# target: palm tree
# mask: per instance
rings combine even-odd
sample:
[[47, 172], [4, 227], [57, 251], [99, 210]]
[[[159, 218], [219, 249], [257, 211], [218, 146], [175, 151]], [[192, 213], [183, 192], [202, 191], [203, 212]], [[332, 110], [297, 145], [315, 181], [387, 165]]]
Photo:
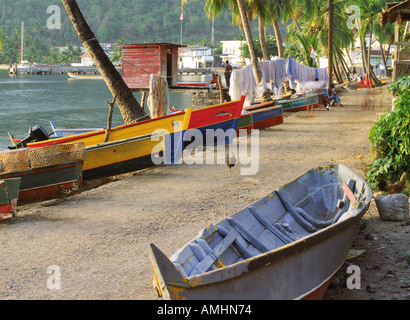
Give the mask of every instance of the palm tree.
[[79, 57], [82, 53], [81, 48], [78, 47], [76, 48], [75, 49], [71, 41], [67, 45], [67, 47], [60, 52], [59, 58], [59, 62], [62, 63], [69, 63], [78, 62]]
[[[379, 23], [379, 14], [382, 10], [383, 6], [386, 4], [386, 0], [359, 0], [355, 3], [360, 7], [361, 13], [361, 21], [362, 21], [360, 29], [358, 31], [358, 35], [360, 38], [361, 42], [362, 58], [364, 66], [367, 71], [368, 77], [374, 81], [376, 85], [381, 85], [381, 82], [377, 78], [372, 70], [370, 62], [371, 55], [372, 39], [374, 25]], [[367, 32], [370, 32], [369, 39], [369, 46], [366, 54], [366, 46], [365, 37]]]
[[[334, 24], [333, 33], [333, 39], [329, 39], [329, 11], [328, 0], [315, 0], [314, 5], [310, 4], [309, 10], [304, 11], [298, 21], [301, 31], [291, 24], [289, 28], [293, 29], [288, 33], [287, 42], [293, 44], [285, 50], [286, 55], [290, 55], [303, 64], [317, 67], [316, 61], [310, 58], [310, 45], [321, 56], [329, 56], [329, 43], [331, 44], [331, 48], [334, 53], [330, 64], [334, 64], [336, 74], [338, 75], [338, 66], [344, 64], [341, 60], [343, 56], [342, 51], [343, 48], [350, 48], [354, 38], [353, 33], [348, 28], [346, 23], [347, 17], [345, 10], [345, 3], [337, 0], [334, 4], [334, 13], [333, 20]], [[338, 76], [338, 81], [342, 77]]]
[[[238, 10], [241, 24], [243, 28], [251, 57], [251, 60], [253, 67], [257, 83], [260, 83], [262, 79], [262, 72], [257, 58], [252, 36], [250, 28], [249, 14], [251, 18], [253, 13], [247, 12], [247, 6], [245, 0], [207, 0], [205, 4], [204, 11], [208, 13], [208, 18], [212, 17], [216, 17], [225, 9], [229, 7], [231, 10], [233, 20], [238, 16], [233, 13], [236, 10]], [[186, 2], [185, 0], [182, 1]]]
[[115, 44], [115, 46], [113, 50], [113, 54], [110, 59], [113, 62], [122, 62], [123, 58], [123, 54], [122, 45], [124, 45], [128, 43], [128, 41], [124, 38], [126, 37], [120, 37]]
[[83, 16], [75, 0], [62, 0], [63, 4], [74, 27], [81, 41], [86, 49], [92, 57], [96, 65], [113, 96], [117, 104], [125, 124], [129, 124], [136, 120], [145, 116], [145, 113], [121, 76], [110, 61]]

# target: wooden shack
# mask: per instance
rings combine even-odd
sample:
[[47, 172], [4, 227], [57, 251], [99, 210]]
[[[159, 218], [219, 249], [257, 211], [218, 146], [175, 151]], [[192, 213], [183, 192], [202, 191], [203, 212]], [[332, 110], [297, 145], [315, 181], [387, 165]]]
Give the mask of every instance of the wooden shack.
[[391, 23], [395, 23], [395, 32], [394, 43], [395, 47], [394, 60], [393, 73], [392, 80], [393, 82], [397, 79], [406, 75], [410, 73], [410, 49], [405, 49], [401, 47], [406, 46], [410, 46], [410, 42], [400, 42], [401, 35], [400, 31], [403, 27], [405, 23], [410, 21], [410, 0], [406, 0], [406, 1], [390, 3], [387, 4], [387, 9], [380, 14], [380, 21], [382, 25], [383, 25], [389, 22]]
[[123, 64], [122, 68], [123, 78], [131, 91], [147, 91], [149, 87], [150, 75], [154, 74], [158, 76], [167, 76], [168, 86], [177, 86], [178, 68], [178, 48], [187, 46], [170, 43], [146, 43], [144, 44], [131, 44], [123, 45]]

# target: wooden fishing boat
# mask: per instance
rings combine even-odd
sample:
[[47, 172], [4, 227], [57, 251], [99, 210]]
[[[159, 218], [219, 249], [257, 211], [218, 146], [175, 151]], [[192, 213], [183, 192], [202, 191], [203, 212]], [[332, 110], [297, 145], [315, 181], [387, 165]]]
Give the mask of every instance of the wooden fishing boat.
[[311, 95], [307, 95], [301, 96], [302, 97], [296, 99], [276, 100], [277, 104], [281, 105], [284, 112], [297, 112], [307, 110], [311, 108], [319, 107], [319, 99], [317, 94], [309, 94]]
[[55, 145], [33, 149], [23, 148], [12, 150], [5, 150], [0, 152], [0, 160], [1, 166], [0, 179], [8, 179], [19, 178], [21, 181], [18, 196], [18, 201], [20, 205], [74, 195], [81, 192], [81, 188], [83, 168], [83, 163], [86, 156], [85, 147], [83, 143], [76, 143], [64, 145]]
[[177, 85], [179, 87], [194, 87], [207, 88], [208, 86], [209, 85], [205, 82], [178, 82]]
[[[199, 129], [202, 134], [206, 135], [206, 130], [209, 129], [214, 130], [221, 129], [225, 132], [232, 128], [233, 129], [238, 126], [240, 114], [241, 113], [244, 101], [244, 97], [240, 100], [234, 101], [212, 106], [192, 109], [190, 121], [187, 130], [195, 129]], [[51, 120], [50, 122], [51, 128], [57, 137], [64, 137], [99, 130], [103, 130], [103, 128], [57, 128]], [[171, 113], [181, 112], [185, 109], [174, 109], [170, 109]], [[232, 140], [233, 136], [229, 136], [229, 139]]]
[[[208, 129], [219, 128], [225, 132], [229, 128], [236, 128], [244, 100], [244, 99], [198, 109], [188, 108], [162, 117], [146, 120], [128, 125], [118, 126], [112, 128], [105, 142], [106, 130], [102, 129], [95, 131], [53, 139], [27, 143], [27, 148], [36, 148], [51, 145], [82, 141], [86, 145], [87, 157], [83, 168], [84, 179], [91, 179], [139, 170], [158, 164], [162, 158], [166, 164], [177, 163], [182, 155], [185, 133], [193, 129], [197, 129], [206, 134]], [[232, 133], [226, 139], [232, 139]]]
[[0, 220], [12, 217], [16, 213], [19, 190], [21, 178], [13, 178], [9, 179], [0, 180]]
[[[28, 143], [26, 144], [29, 149], [53, 145], [65, 144], [75, 142], [84, 142], [87, 153], [87, 158], [84, 162], [84, 179], [91, 179], [139, 170], [158, 164], [153, 161], [159, 158], [166, 158], [166, 163], [172, 163], [174, 160], [174, 150], [182, 149], [182, 132], [187, 129], [191, 115], [192, 108], [180, 112], [158, 118], [145, 120], [127, 125], [113, 127], [109, 133], [104, 129], [89, 132], [70, 136]], [[168, 141], [166, 150], [164, 141]]]
[[255, 109], [248, 112], [252, 115], [253, 125], [253, 129], [263, 129], [277, 125], [282, 124], [283, 122], [283, 111], [281, 106], [274, 106]]
[[100, 75], [93, 75], [79, 74], [68, 72], [67, 71], [67, 76], [68, 74], [69, 78], [76, 79], [82, 79], [95, 80], [99, 80], [104, 78]]
[[370, 188], [363, 179], [343, 164], [315, 168], [269, 194], [261, 200], [214, 225], [210, 225], [203, 229], [196, 238], [178, 250], [170, 259], [153, 244], [149, 247], [154, 274], [154, 284], [159, 295], [166, 299], [258, 300], [269, 299], [318, 299], [322, 298], [332, 277], [341, 266], [346, 258], [359, 223], [370, 204], [372, 193]]

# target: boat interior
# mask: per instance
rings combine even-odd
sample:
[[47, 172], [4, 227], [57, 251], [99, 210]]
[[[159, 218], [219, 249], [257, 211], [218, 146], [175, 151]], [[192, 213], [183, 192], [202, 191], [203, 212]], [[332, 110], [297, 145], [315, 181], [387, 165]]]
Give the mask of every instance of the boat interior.
[[257, 202], [214, 225], [210, 225], [202, 230], [196, 238], [176, 252], [170, 260], [185, 278], [191, 277], [202, 273], [224, 267], [284, 246], [322, 230], [343, 220], [355, 213], [354, 201], [363, 201], [363, 198], [369, 196], [364, 192], [365, 184], [363, 180], [354, 180], [354, 174], [341, 164], [335, 166], [321, 167], [313, 169]]

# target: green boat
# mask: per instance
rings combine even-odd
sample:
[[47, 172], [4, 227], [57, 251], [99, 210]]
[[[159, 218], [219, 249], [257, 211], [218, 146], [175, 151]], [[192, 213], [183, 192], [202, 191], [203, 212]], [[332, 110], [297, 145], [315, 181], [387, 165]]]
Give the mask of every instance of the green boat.
[[21, 178], [12, 178], [0, 180], [0, 220], [12, 217], [12, 215], [16, 213], [17, 203]]

